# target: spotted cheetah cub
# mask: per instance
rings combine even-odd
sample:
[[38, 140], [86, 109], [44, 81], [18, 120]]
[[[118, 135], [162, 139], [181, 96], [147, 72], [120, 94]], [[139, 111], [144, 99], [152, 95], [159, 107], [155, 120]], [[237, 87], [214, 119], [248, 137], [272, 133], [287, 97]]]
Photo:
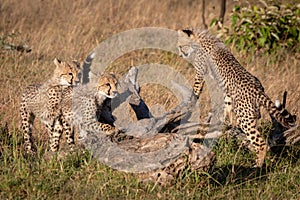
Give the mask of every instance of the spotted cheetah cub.
[[118, 93], [117, 90], [117, 85], [118, 81], [114, 73], [103, 73], [99, 78], [97, 84], [90, 84], [82, 85], [78, 87], [74, 88], [70, 88], [63, 93], [63, 98], [61, 106], [62, 116], [61, 115], [62, 121], [63, 129], [67, 130], [74, 126], [78, 129], [80, 138], [85, 137], [89, 131], [107, 134], [117, 133], [119, 131], [110, 123], [104, 120], [109, 118], [108, 117], [112, 118], [110, 103], [111, 99], [116, 97]]
[[[206, 31], [202, 31], [193, 29], [185, 29], [178, 32], [178, 41], [177, 45], [182, 56], [193, 63], [199, 77], [210, 74], [218, 83], [222, 90], [223, 88], [225, 101], [230, 102], [229, 106], [230, 110], [233, 114], [237, 124], [245, 133], [247, 138], [254, 147], [257, 155], [256, 166], [261, 167], [265, 158], [267, 147], [262, 135], [257, 129], [257, 121], [260, 117], [260, 106], [262, 106], [280, 123], [285, 127], [289, 128], [295, 125], [296, 117], [283, 108], [277, 108], [270, 98], [265, 94], [264, 89], [258, 79], [252, 75], [244, 68], [240, 64], [226, 47], [224, 43]], [[207, 63], [209, 59], [212, 64]]]
[[[62, 95], [63, 91], [75, 85], [79, 82], [78, 76], [80, 71], [78, 63], [73, 62], [71, 63], [63, 62], [55, 58], [54, 63], [56, 66], [53, 75], [49, 80], [42, 84], [37, 84], [28, 86], [23, 92], [21, 99], [20, 109], [21, 119], [21, 129], [24, 134], [24, 143], [25, 149], [27, 153], [34, 153], [32, 149], [32, 128], [34, 121], [35, 117], [38, 117], [45, 125], [51, 138], [54, 130], [53, 128], [55, 123], [60, 123], [58, 119], [61, 112], [60, 109], [60, 104], [62, 99]], [[51, 151], [55, 151], [58, 149], [52, 148], [51, 139], [50, 138], [50, 145]], [[71, 143], [74, 141], [70, 138], [69, 141]], [[70, 134], [65, 137], [69, 138]]]

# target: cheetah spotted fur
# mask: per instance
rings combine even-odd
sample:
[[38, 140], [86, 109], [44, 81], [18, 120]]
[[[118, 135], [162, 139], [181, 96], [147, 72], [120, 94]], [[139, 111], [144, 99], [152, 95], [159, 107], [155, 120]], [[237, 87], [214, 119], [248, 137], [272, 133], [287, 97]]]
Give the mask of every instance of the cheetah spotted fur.
[[[217, 81], [219, 85], [224, 91], [225, 103], [226, 108], [226, 102], [228, 103], [225, 113], [231, 113], [233, 114], [237, 124], [245, 133], [247, 138], [254, 147], [256, 152], [256, 166], [261, 167], [265, 157], [267, 149], [267, 145], [262, 135], [257, 129], [257, 121], [260, 117], [260, 106], [262, 106], [280, 123], [285, 127], [289, 128], [295, 125], [296, 116], [292, 115], [285, 109], [281, 107], [277, 108], [270, 98], [265, 94], [264, 89], [259, 80], [248, 72], [245, 68], [243, 68], [230, 51], [226, 47], [224, 43], [214, 36], [205, 31], [194, 29], [186, 29], [178, 31], [178, 41], [177, 46], [182, 57], [192, 61], [197, 72], [198, 79], [208, 74], [213, 76]], [[213, 65], [207, 64], [207, 56], [212, 61]]]
[[[62, 130], [54, 130], [54, 124], [61, 123], [59, 120], [60, 110], [60, 104], [62, 99], [62, 95], [63, 91], [75, 85], [79, 82], [78, 76], [80, 72], [78, 65], [78, 63], [73, 62], [71, 63], [63, 62], [55, 58], [54, 63], [56, 66], [53, 75], [49, 80], [42, 84], [36, 84], [28, 86], [23, 92], [22, 94], [20, 106], [21, 122], [21, 129], [24, 135], [24, 143], [25, 149], [27, 153], [34, 153], [32, 146], [32, 128], [34, 121], [36, 117], [40, 119], [45, 125], [49, 134], [50, 140], [50, 148], [52, 151], [56, 151], [55, 144], [56, 141], [53, 140], [53, 136], [58, 132], [62, 132]], [[69, 143], [73, 142], [70, 133], [66, 133]]]
[[[114, 73], [103, 73], [99, 78], [96, 85], [82, 85], [78, 87], [74, 88], [70, 88], [64, 91], [61, 106], [62, 115], [61, 117], [62, 123], [62, 127], [56, 128], [71, 131], [71, 127], [76, 127], [79, 132], [79, 137], [82, 138], [86, 136], [89, 131], [94, 131], [99, 133], [103, 133], [108, 135], [119, 132], [112, 124], [113, 123], [110, 102], [111, 99], [116, 97], [118, 93], [117, 90], [117, 85], [118, 81]], [[57, 126], [61, 126], [58, 123]], [[59, 134], [57, 137], [60, 138]]]

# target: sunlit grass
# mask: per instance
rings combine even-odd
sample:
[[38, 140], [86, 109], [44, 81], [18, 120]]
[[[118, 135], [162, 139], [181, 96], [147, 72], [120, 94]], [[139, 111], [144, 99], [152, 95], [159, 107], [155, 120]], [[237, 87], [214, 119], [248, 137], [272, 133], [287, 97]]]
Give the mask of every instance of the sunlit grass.
[[223, 198], [230, 199], [258, 199], [282, 198], [295, 199], [299, 198], [300, 171], [298, 158], [300, 154], [299, 147], [284, 150], [281, 154], [268, 154], [266, 161], [266, 165], [261, 169], [256, 169], [252, 168], [253, 164], [254, 155], [245, 149], [239, 149], [238, 143], [232, 139], [225, 137], [221, 138], [218, 143], [214, 148], [216, 155], [216, 162], [213, 168], [207, 173], [186, 170], [179, 174], [177, 178], [165, 186], [158, 185], [154, 183], [144, 182], [139, 181], [134, 175], [118, 172], [97, 162], [90, 154], [82, 149], [66, 155], [66, 157], [60, 159], [54, 155], [51, 159], [45, 159], [45, 151], [41, 150], [36, 157], [27, 156], [22, 149], [22, 136], [15, 131], [8, 133], [6, 128], [1, 125], [1, 154], [0, 158], [1, 162], [0, 169], [1, 173], [0, 192], [1, 199], [14, 199], [18, 198], [35, 199], [51, 199], [55, 198], [62, 199], [127, 199], [149, 199], [153, 198], [174, 199], [210, 198], [215, 199]]

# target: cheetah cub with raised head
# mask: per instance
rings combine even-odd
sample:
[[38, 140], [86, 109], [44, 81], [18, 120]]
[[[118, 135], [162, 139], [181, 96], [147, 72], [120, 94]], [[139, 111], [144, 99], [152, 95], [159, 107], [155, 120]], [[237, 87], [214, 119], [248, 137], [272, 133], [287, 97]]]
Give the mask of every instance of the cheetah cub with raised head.
[[[192, 62], [197, 72], [197, 75], [200, 81], [203, 76], [208, 74], [217, 80], [218, 84], [224, 90], [225, 105], [229, 102], [229, 108], [232, 110], [225, 112], [232, 112], [235, 118], [237, 124], [245, 133], [247, 138], [254, 147], [257, 155], [256, 166], [261, 167], [265, 157], [267, 149], [267, 145], [262, 135], [257, 129], [257, 121], [260, 117], [260, 106], [265, 107], [270, 114], [272, 116], [285, 127], [289, 128], [295, 125], [296, 116], [292, 115], [282, 107], [278, 108], [275, 105], [265, 93], [263, 88], [259, 80], [248, 72], [245, 68], [243, 68], [233, 55], [219, 39], [205, 31], [194, 29], [186, 29], [178, 31], [178, 42], [177, 44], [180, 54], [185, 58]], [[213, 63], [211, 64], [207, 63], [208, 58]]]
[[[61, 123], [59, 117], [61, 113], [60, 109], [60, 105], [62, 100], [62, 95], [63, 91], [67, 89], [76, 85], [79, 81], [80, 68], [78, 63], [74, 62], [69, 63], [60, 61], [56, 57], [53, 62], [56, 66], [53, 75], [49, 80], [42, 84], [36, 84], [28, 86], [23, 92], [21, 99], [20, 109], [21, 119], [21, 129], [24, 135], [24, 143], [25, 149], [27, 153], [34, 153], [32, 146], [32, 128], [34, 121], [35, 117], [39, 118], [45, 125], [51, 139], [54, 131], [62, 131], [60, 130], [54, 130], [54, 123]], [[50, 147], [52, 151], [58, 150], [52, 147], [56, 145], [51, 144], [52, 142], [50, 138]], [[74, 141], [70, 138], [70, 134], [66, 135], [70, 144]]]
[[[63, 128], [65, 130], [71, 129], [70, 128], [75, 126], [78, 130], [80, 138], [84, 138], [88, 133], [90, 131], [107, 134], [107, 135], [120, 132], [112, 124], [108, 122], [112, 118], [113, 118], [111, 110], [110, 101], [111, 99], [116, 97], [118, 93], [117, 88], [118, 81], [114, 73], [102, 73], [99, 78], [97, 84], [90, 84], [82, 85], [78, 87], [74, 88], [70, 88], [63, 93], [63, 98], [61, 106], [62, 116], [61, 115]], [[59, 135], [55, 136], [59, 138]]]

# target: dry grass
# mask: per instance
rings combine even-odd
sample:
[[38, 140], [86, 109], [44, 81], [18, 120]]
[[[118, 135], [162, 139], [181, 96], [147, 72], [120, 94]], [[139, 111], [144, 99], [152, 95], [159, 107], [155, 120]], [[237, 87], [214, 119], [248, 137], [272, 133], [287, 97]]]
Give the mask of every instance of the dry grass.
[[[1, 115], [2, 121], [9, 121], [11, 125], [15, 125], [19, 122], [18, 111], [19, 99], [22, 88], [31, 83], [44, 81], [52, 72], [54, 66], [52, 60], [56, 57], [67, 60], [74, 59], [83, 60], [89, 52], [103, 40], [116, 33], [135, 28], [151, 26], [175, 29], [190, 26], [200, 26], [200, 12], [201, 4], [195, 1], [182, 2], [173, 0], [163, 2], [155, 1], [150, 2], [144, 1], [128, 2], [124, 0], [116, 1], [88, 1], [80, 0], [75, 2], [71, 1], [39, 1], [35, 0], [9, 1], [4, 0], [1, 4], [0, 20], [1, 34], [20, 33], [9, 42], [16, 44], [26, 44], [32, 48], [32, 53], [5, 52], [1, 51], [1, 109]], [[294, 113], [299, 114], [299, 109], [295, 106], [299, 104], [299, 60], [293, 55], [287, 54], [286, 59], [281, 62], [270, 63], [273, 58], [258, 58], [254, 59], [244, 58], [235, 53], [236, 57], [242, 62], [247, 69], [261, 80], [268, 94], [274, 99], [281, 95], [283, 90], [289, 91], [288, 108]], [[160, 51], [154, 51], [146, 56], [142, 53], [133, 53], [125, 56], [116, 64], [112, 70], [124, 73], [131, 64], [138, 65], [147, 62], [166, 63], [185, 75], [192, 83], [193, 69], [179, 58], [170, 59], [166, 56], [161, 56]], [[207, 11], [208, 20], [218, 15], [218, 6], [213, 10], [210, 2]]]
[[[50, 76], [54, 68], [53, 59], [58, 57], [64, 60], [77, 59], [82, 61], [100, 42], [114, 34], [130, 29], [150, 26], [177, 29], [189, 26], [201, 27], [201, 1], [181, 1], [175, 0], [161, 1], [155, 0], [150, 2], [145, 0], [138, 1], [114, 0], [107, 1], [93, 0], [89, 1], [81, 0], [66, 0], [62, 1], [56, 0], [2, 0], [0, 4], [0, 35], [18, 33], [15, 37], [7, 39], [12, 44], [26, 44], [32, 48], [31, 53], [22, 53], [15, 51], [8, 51], [0, 50], [0, 124], [8, 123], [10, 129], [17, 128], [19, 124], [19, 102], [22, 89], [31, 83], [42, 82]], [[288, 91], [287, 109], [300, 117], [300, 68], [299, 55], [295, 55], [284, 52], [278, 52], [277, 55], [268, 57], [247, 55], [239, 55], [239, 51], [233, 53], [249, 71], [260, 79], [268, 95], [273, 99], [280, 99], [284, 90]], [[111, 65], [109, 69], [124, 74], [132, 64], [137, 66], [144, 63], [165, 63], [180, 72], [192, 83], [193, 79], [193, 68], [179, 57], [155, 50], [133, 52], [124, 56]], [[157, 103], [164, 105], [165, 109], [169, 109], [178, 103], [168, 91], [162, 92], [159, 87], [144, 86], [141, 93], [149, 105]], [[207, 3], [207, 23], [214, 17], [218, 16], [218, 7], [215, 0]], [[206, 96], [203, 100], [204, 105], [208, 100], [207, 95], [208, 91], [205, 91]], [[230, 11], [233, 3], [229, 2], [228, 9]], [[274, 58], [280, 56], [284, 59], [278, 60]], [[40, 130], [39, 126], [35, 127]]]

